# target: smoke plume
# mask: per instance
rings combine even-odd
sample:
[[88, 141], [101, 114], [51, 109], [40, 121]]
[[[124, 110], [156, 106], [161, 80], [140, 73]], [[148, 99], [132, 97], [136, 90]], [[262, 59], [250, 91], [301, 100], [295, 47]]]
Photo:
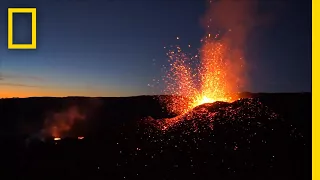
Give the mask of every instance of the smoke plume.
[[46, 118], [44, 123], [44, 127], [42, 131], [45, 135], [55, 137], [59, 137], [63, 136], [64, 133], [66, 133], [71, 130], [76, 121], [81, 121], [85, 120], [86, 116], [80, 112], [77, 106], [74, 106], [70, 107], [66, 110], [61, 112], [53, 113]]
[[216, 40], [221, 41], [228, 46], [228, 57], [225, 58], [225, 62], [227, 70], [225, 71], [229, 72], [227, 78], [229, 82], [235, 82], [236, 86], [231, 88], [235, 91], [241, 91], [243, 87], [248, 86], [247, 79], [247, 73], [248, 71], [245, 59], [245, 51], [247, 38], [250, 33], [252, 29], [256, 24], [257, 16], [257, 9], [258, 5], [256, 0], [209, 0], [208, 3], [208, 8], [201, 22], [205, 29], [207, 34], [216, 36]]
[[258, 5], [256, 0], [209, 0], [209, 7], [207, 10], [203, 20], [207, 33], [211, 33], [216, 34], [216, 32], [220, 32], [224, 39], [228, 39], [232, 45], [238, 48], [242, 49], [245, 45], [246, 39], [251, 30], [256, 23], [257, 17], [257, 5]]

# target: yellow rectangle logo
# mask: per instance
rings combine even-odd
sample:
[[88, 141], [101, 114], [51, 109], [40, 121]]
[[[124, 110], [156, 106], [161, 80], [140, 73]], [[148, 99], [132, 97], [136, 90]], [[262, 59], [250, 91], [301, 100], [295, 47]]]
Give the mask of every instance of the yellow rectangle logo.
[[[8, 49], [36, 49], [36, 8], [8, 8]], [[31, 44], [13, 44], [13, 13], [31, 13], [32, 19], [32, 40]]]

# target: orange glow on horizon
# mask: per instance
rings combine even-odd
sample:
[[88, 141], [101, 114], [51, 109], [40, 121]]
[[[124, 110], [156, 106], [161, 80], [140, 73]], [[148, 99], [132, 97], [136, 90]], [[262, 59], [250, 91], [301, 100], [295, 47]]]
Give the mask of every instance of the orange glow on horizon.
[[132, 96], [133, 92], [117, 90], [109, 91], [102, 89], [87, 90], [85, 89], [78, 89], [54, 88], [43, 88], [23, 87], [5, 86], [1, 86], [1, 83], [0, 86], [0, 98], [18, 98], [39, 97], [62, 97], [75, 96], [96, 97], [115, 97], [128, 96]]

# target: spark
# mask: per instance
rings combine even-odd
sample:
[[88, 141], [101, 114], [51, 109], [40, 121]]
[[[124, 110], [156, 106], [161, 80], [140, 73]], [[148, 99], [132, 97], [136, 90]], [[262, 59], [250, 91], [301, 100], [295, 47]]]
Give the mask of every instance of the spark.
[[180, 46], [177, 46], [169, 51], [167, 54], [169, 58], [169, 66], [163, 79], [166, 86], [164, 92], [164, 93], [173, 95], [173, 97], [162, 99], [162, 101], [171, 113], [179, 114], [183, 114], [195, 107], [205, 103], [210, 103], [218, 101], [231, 102], [238, 99], [237, 95], [234, 93], [237, 89], [238, 86], [236, 78], [233, 74], [234, 66], [231, 66], [229, 58], [230, 49], [226, 42], [214, 40], [210, 35], [203, 42], [202, 48], [198, 54], [192, 56], [184, 52]]
[[[171, 114], [176, 115], [174, 118], [167, 119], [165, 124], [161, 129], [166, 130], [175, 124], [179, 124], [184, 119], [189, 119], [194, 116], [193, 109], [203, 104], [219, 102], [224, 102], [231, 103], [239, 99], [238, 95], [239, 87], [243, 86], [244, 77], [242, 74], [244, 70], [244, 61], [241, 49], [235, 49], [236, 47], [232, 46], [232, 41], [228, 37], [224, 38], [219, 32], [214, 32], [210, 29], [214, 24], [211, 16], [206, 25], [207, 31], [204, 37], [200, 39], [201, 47], [195, 54], [185, 52], [181, 46], [170, 46], [167, 54], [169, 65], [164, 67], [165, 75], [162, 79], [165, 85], [164, 94], [170, 95], [160, 97], [161, 102]], [[176, 40], [180, 39], [177, 35]], [[189, 44], [188, 49], [192, 46]], [[232, 29], [226, 29], [230, 31]]]

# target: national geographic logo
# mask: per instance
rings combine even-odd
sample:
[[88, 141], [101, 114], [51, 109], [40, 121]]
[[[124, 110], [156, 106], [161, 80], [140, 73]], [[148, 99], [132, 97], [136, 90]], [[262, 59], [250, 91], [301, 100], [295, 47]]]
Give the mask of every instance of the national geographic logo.
[[[36, 8], [8, 8], [8, 49], [36, 49]], [[14, 44], [13, 41], [13, 14], [15, 13], [31, 13], [32, 23], [32, 39], [31, 44]]]

